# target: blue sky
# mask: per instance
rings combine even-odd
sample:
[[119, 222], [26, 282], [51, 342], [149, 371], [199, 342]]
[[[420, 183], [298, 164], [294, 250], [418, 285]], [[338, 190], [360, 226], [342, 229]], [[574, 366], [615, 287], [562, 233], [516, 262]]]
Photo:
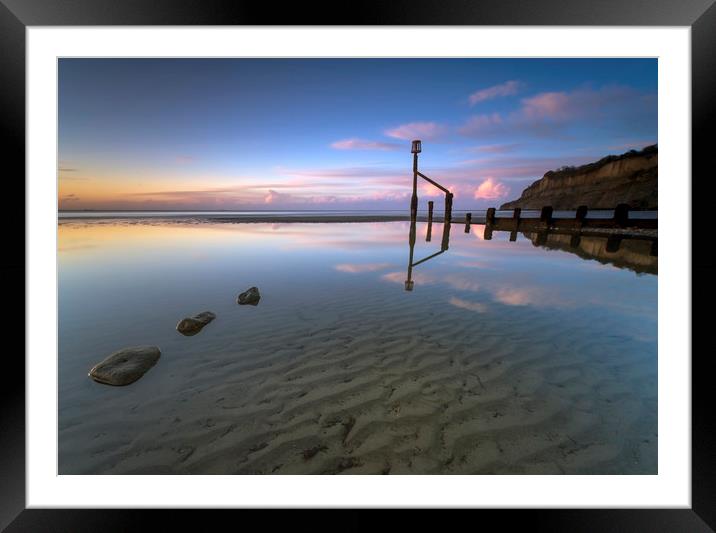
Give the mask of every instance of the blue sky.
[[[59, 66], [59, 172], [61, 209], [380, 209], [408, 208], [411, 183], [410, 139], [423, 139], [420, 169], [455, 192], [455, 209], [481, 209], [518, 197], [523, 188], [549, 170], [565, 165], [583, 163], [657, 142], [657, 59], [61, 59]], [[434, 188], [421, 185], [420, 202], [441, 199]]]

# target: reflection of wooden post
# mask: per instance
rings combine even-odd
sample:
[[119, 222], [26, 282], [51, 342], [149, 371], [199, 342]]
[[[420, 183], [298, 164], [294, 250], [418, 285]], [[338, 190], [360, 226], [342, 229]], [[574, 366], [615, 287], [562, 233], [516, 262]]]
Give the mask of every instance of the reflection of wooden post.
[[653, 256], [658, 256], [658, 241], [656, 240], [654, 240], [651, 245], [650, 251], [650, 255]]
[[467, 233], [471, 232], [470, 231], [471, 217], [471, 213], [466, 213], [465, 218], [465, 228], [464, 232]]
[[495, 221], [495, 217], [496, 209], [493, 207], [487, 209], [486, 216], [486, 223], [489, 224], [494, 224]]
[[515, 207], [513, 211], [514, 226], [510, 234], [510, 239], [509, 237], [510, 242], [515, 242], [517, 237], [517, 231], [519, 227], [520, 223], [521, 212], [521, 208]]
[[538, 232], [534, 244], [542, 246], [546, 245], [548, 233], [547, 231], [540, 231], [542, 232]]
[[579, 226], [583, 225], [585, 221], [588, 211], [588, 207], [584, 205], [580, 205], [582, 206], [579, 206], [576, 212], [576, 217], [575, 217], [579, 224]]
[[484, 229], [483, 238], [485, 240], [491, 240], [492, 238], [493, 230], [491, 226], [486, 224]]
[[405, 291], [412, 291], [414, 284], [412, 277], [413, 260], [414, 252], [414, 247], [416, 239], [416, 220], [412, 218], [410, 227], [409, 238], [409, 260], [408, 267], [407, 278], [405, 282]]
[[571, 248], [575, 248], [579, 247], [581, 241], [581, 237], [579, 234], [575, 234], [571, 236], [570, 241], [570, 246]]
[[544, 206], [541, 211], [540, 217], [540, 221], [541, 221], [547, 225], [551, 225], [552, 221], [552, 217], [553, 209], [551, 206]]
[[445, 213], [444, 222], [450, 225], [452, 212], [453, 194], [448, 192], [445, 199]]
[[606, 245], [606, 252], [613, 253], [617, 252], [619, 250], [622, 238], [622, 237], [617, 235], [613, 235], [608, 237]]
[[614, 213], [613, 220], [616, 225], [620, 227], [625, 227], [628, 225], [629, 215], [629, 204], [620, 204], [615, 208]]
[[450, 229], [451, 225], [448, 221], [447, 223], [444, 223], [443, 229], [443, 233], [441, 247], [441, 251], [447, 251], [449, 246]]

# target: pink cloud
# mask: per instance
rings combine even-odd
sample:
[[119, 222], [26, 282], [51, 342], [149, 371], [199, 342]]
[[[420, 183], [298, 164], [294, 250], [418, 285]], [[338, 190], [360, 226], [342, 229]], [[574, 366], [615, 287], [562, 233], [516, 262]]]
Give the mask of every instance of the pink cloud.
[[476, 152], [494, 154], [500, 154], [509, 152], [513, 152], [519, 145], [515, 143], [509, 144], [494, 144], [477, 146], [469, 149], [468, 151], [472, 152]]
[[468, 98], [470, 105], [473, 106], [481, 102], [495, 98], [507, 96], [516, 94], [520, 88], [522, 84], [515, 80], [511, 80], [504, 83], [483, 89], [477, 91], [471, 94]]
[[433, 140], [442, 136], [447, 132], [447, 127], [443, 125], [433, 122], [413, 122], [384, 131], [387, 136], [399, 139], [406, 140], [420, 139], [425, 140]]
[[521, 112], [526, 119], [541, 119], [546, 117], [553, 119], [565, 119], [570, 117], [572, 113], [571, 104], [573, 97], [564, 92], [545, 92], [537, 95], [533, 97], [522, 100], [523, 106]]
[[392, 143], [376, 141], [372, 141], [355, 138], [348, 139], [340, 140], [331, 144], [332, 148], [340, 150], [369, 150], [392, 151], [400, 149], [401, 145], [397, 143]]
[[503, 184], [496, 181], [491, 177], [487, 177], [477, 188], [474, 193], [474, 199], [496, 199], [506, 197], [509, 193], [509, 188]]
[[265, 203], [269, 204], [274, 203], [278, 200], [279, 200], [282, 195], [274, 190], [269, 190], [267, 195], [265, 196], [264, 201]]
[[572, 91], [560, 91], [544, 92], [521, 100], [520, 108], [503, 116], [497, 113], [478, 115], [469, 118], [458, 130], [460, 134], [472, 137], [485, 137], [521, 134], [546, 136], [551, 135], [564, 136], [567, 129], [571, 126], [579, 124], [588, 119], [593, 123], [610, 124], [621, 124], [653, 119], [656, 115], [656, 95], [648, 93], [643, 93], [626, 86], [611, 85], [595, 89], [590, 87], [582, 88]]

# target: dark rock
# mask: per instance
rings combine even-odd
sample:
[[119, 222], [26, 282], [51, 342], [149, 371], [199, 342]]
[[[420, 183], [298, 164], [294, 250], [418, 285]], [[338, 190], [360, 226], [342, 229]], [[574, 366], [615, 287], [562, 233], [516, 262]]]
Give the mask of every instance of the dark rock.
[[192, 336], [198, 333], [209, 323], [216, 318], [215, 314], [209, 311], [205, 311], [196, 315], [193, 317], [188, 317], [181, 320], [176, 327], [177, 331], [186, 336]]
[[159, 348], [155, 346], [140, 346], [122, 349], [112, 354], [92, 368], [88, 374], [91, 378], [100, 383], [117, 386], [122, 386], [130, 384], [142, 377], [149, 369], [155, 365], [159, 358], [161, 353]]
[[240, 305], [252, 305], [256, 306], [260, 300], [260, 296], [259, 291], [257, 287], [251, 287], [246, 291], [240, 294], [237, 299], [237, 303]]

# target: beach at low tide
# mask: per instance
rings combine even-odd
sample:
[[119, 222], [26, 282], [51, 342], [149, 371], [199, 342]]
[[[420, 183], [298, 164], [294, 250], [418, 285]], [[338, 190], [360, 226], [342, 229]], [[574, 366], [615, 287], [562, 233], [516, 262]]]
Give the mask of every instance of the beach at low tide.
[[[226, 224], [219, 220], [112, 219], [60, 220], [58, 238], [59, 268], [59, 474], [657, 474], [657, 277], [536, 245], [522, 235], [513, 243], [505, 232], [483, 241], [483, 227], [475, 223], [468, 233], [453, 224], [447, 251], [413, 269], [414, 290], [405, 291], [410, 226], [408, 222], [382, 220], [349, 224], [284, 221]], [[91, 366], [123, 347], [147, 344], [161, 346], [161, 359], [141, 379], [125, 387], [102, 386], [86, 376]], [[431, 242], [425, 242], [427, 224], [418, 223], [415, 261], [440, 250], [442, 224], [433, 224]], [[194, 337], [184, 337], [174, 330], [180, 319], [211, 310], [217, 317]], [[260, 287], [261, 299], [257, 306], [237, 306], [236, 295], [252, 286]]]

